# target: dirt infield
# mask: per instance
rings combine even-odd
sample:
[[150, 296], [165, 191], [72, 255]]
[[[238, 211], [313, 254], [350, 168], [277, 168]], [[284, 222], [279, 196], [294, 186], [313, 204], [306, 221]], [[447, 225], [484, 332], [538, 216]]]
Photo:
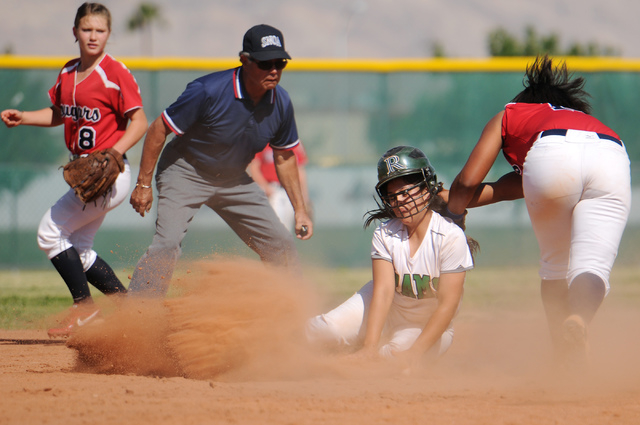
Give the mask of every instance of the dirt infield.
[[[350, 365], [338, 358], [304, 348], [298, 328], [305, 314], [319, 306], [305, 302], [307, 289], [284, 290], [288, 282], [275, 283], [273, 274], [245, 268], [249, 275], [268, 281], [243, 298], [250, 286], [239, 283], [216, 287], [196, 285], [180, 296], [160, 304], [141, 304], [115, 312], [103, 322], [65, 342], [47, 340], [45, 331], [0, 331], [0, 424], [267, 424], [369, 424], [388, 423], [566, 425], [640, 424], [640, 311], [624, 299], [608, 298], [591, 328], [592, 364], [590, 371], [576, 375], [554, 366], [541, 309], [536, 301], [487, 309], [465, 305], [456, 321], [456, 338], [450, 351], [437, 362], [407, 375], [399, 374], [395, 365], [384, 363]], [[218, 281], [226, 281], [219, 269], [206, 271]]]

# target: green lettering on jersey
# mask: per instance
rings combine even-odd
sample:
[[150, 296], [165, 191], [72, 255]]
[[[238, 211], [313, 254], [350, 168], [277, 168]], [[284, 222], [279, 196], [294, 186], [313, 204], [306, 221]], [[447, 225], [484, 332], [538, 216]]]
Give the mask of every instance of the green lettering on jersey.
[[429, 284], [430, 278], [429, 276], [413, 275], [413, 278], [416, 283], [416, 288], [418, 293], [417, 296], [419, 299], [433, 297]]
[[[430, 276], [426, 275], [420, 275], [416, 274], [412, 275], [408, 274], [404, 274], [401, 283], [399, 275], [395, 275], [396, 290], [405, 296], [412, 298], [416, 298], [420, 299], [425, 298], [433, 298], [436, 296], [429, 284], [430, 280]], [[416, 291], [414, 291], [414, 286], [411, 282], [415, 282]], [[434, 279], [435, 284], [438, 279]]]

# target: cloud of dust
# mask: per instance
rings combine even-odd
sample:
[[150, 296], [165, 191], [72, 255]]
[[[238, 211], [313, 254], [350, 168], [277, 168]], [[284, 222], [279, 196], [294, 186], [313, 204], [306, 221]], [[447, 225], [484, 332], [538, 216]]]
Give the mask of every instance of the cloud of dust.
[[181, 375], [180, 369], [166, 343], [166, 338], [170, 331], [167, 313], [162, 301], [152, 300], [137, 300], [135, 304], [127, 302], [117, 311], [102, 321], [91, 324], [73, 335], [67, 343], [68, 347], [76, 349], [78, 353], [77, 370], [101, 373], [132, 373], [142, 375], [173, 376]]
[[129, 299], [102, 323], [82, 329], [69, 340], [68, 346], [78, 350], [78, 368], [103, 373], [127, 373], [162, 376], [182, 376], [199, 379], [250, 380], [279, 379], [301, 379], [316, 376], [337, 375], [348, 373], [335, 359], [308, 346], [304, 336], [304, 326], [311, 314], [316, 312], [321, 298], [311, 285], [281, 270], [269, 267], [258, 261], [243, 259], [231, 259], [198, 263], [187, 277], [180, 280], [182, 295], [161, 301]]
[[385, 361], [363, 364], [348, 363], [341, 354], [330, 354], [308, 345], [304, 337], [305, 323], [324, 301], [312, 285], [277, 269], [270, 268], [257, 261], [241, 259], [227, 259], [199, 263], [188, 276], [180, 279], [181, 295], [161, 301], [130, 299], [103, 322], [83, 329], [69, 340], [68, 345], [78, 351], [78, 368], [92, 372], [184, 377], [228, 381], [294, 380], [330, 378], [388, 382], [385, 378], [402, 379], [402, 391], [423, 388], [429, 382], [444, 393], [458, 391], [521, 393], [524, 398], [554, 399], [560, 396], [569, 398], [615, 391], [635, 386], [640, 378], [640, 338], [633, 337], [640, 331], [640, 311], [608, 299], [590, 328], [592, 366], [590, 371], [580, 376], [565, 373], [554, 364], [552, 350], [541, 305], [529, 302], [519, 306], [512, 305], [488, 310], [464, 305], [454, 324], [456, 334], [452, 347], [443, 357], [404, 377], [399, 374], [398, 365]]
[[611, 299], [606, 301], [588, 328], [589, 346], [588, 364], [585, 368], [566, 361], [554, 351], [542, 305], [518, 301], [509, 306], [483, 311], [475, 309], [465, 309], [454, 325], [456, 333], [452, 347], [446, 355], [441, 358], [436, 366], [424, 371], [423, 378], [437, 379], [442, 391], [471, 391], [509, 394], [532, 402], [536, 400], [576, 400], [623, 392], [636, 387], [640, 381], [640, 338], [634, 337], [640, 334], [640, 310], [623, 306], [619, 301]]

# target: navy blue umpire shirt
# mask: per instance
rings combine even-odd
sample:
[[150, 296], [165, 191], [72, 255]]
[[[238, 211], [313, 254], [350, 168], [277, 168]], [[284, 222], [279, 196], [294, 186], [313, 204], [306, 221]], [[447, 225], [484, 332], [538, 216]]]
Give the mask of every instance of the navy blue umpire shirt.
[[269, 90], [256, 106], [248, 96], [240, 78], [242, 67], [233, 69], [212, 73], [190, 82], [179, 98], [162, 113], [163, 120], [177, 136], [168, 145], [181, 154], [200, 172], [215, 178], [224, 178], [235, 177], [244, 172], [256, 153], [261, 151], [269, 144], [276, 149], [290, 149], [297, 145], [299, 141], [292, 103], [287, 92], [278, 85], [274, 90]]

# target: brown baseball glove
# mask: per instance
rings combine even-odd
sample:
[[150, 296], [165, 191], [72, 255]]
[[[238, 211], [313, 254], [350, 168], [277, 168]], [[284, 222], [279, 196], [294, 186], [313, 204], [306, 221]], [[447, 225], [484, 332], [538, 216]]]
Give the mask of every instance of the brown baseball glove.
[[74, 191], [80, 200], [86, 204], [94, 201], [100, 197], [105, 196], [103, 207], [106, 202], [106, 194], [110, 193], [113, 185], [119, 174], [124, 171], [125, 167], [123, 156], [113, 148], [109, 148], [100, 151], [96, 151], [86, 156], [82, 156], [66, 164], [63, 169], [63, 176], [65, 180]]

